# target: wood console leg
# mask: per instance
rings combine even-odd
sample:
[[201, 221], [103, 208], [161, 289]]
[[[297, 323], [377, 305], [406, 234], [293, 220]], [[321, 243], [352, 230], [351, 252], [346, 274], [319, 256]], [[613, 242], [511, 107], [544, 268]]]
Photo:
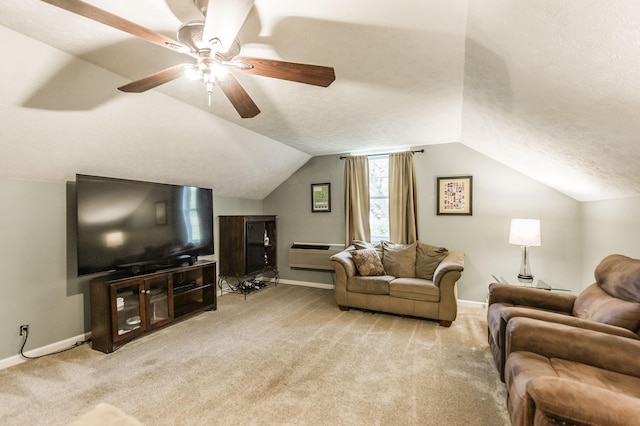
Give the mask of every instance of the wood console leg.
[[448, 321], [442, 320], [440, 322], [440, 326], [446, 327], [450, 327], [452, 325], [452, 321]]
[[339, 309], [342, 311], [348, 311], [349, 309], [349, 307], [341, 305], [338, 305]]

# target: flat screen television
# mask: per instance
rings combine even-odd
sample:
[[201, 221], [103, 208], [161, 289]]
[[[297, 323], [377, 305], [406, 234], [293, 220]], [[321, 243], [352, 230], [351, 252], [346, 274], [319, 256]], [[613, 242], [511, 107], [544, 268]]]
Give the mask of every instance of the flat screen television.
[[186, 262], [193, 263], [199, 255], [214, 254], [213, 215], [213, 195], [211, 189], [77, 174], [76, 179], [77, 213], [77, 254], [78, 276], [120, 269], [136, 273], [172, 266]]

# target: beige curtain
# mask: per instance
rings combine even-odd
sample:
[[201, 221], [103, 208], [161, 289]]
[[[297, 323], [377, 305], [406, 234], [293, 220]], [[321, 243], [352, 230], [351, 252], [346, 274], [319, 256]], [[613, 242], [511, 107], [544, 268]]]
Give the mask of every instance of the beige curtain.
[[370, 205], [369, 196], [369, 185], [368, 156], [348, 156], [345, 162], [345, 188], [346, 240], [345, 242], [348, 247], [354, 239], [369, 241], [370, 237], [369, 210]]
[[418, 237], [417, 224], [416, 173], [413, 158], [413, 152], [408, 152], [394, 153], [389, 155], [389, 205], [390, 239], [392, 242], [409, 244], [417, 241]]

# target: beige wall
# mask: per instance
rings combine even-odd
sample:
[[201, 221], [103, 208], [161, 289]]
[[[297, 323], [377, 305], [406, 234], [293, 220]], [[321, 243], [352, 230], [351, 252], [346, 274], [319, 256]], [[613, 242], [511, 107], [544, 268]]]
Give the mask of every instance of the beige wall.
[[582, 256], [583, 262], [582, 282], [589, 283], [594, 281], [594, 270], [596, 266], [605, 256], [615, 253], [623, 254], [635, 258], [640, 258], [640, 246], [638, 242], [640, 234], [640, 221], [638, 213], [640, 209], [640, 196], [612, 200], [582, 203], [582, 226], [584, 237], [584, 242]]
[[[640, 197], [587, 203], [579, 203], [490, 159], [459, 143], [425, 146], [425, 154], [416, 154], [419, 200], [419, 235], [421, 240], [465, 252], [465, 271], [459, 285], [461, 299], [484, 301], [492, 273], [514, 282], [519, 269], [520, 249], [507, 243], [509, 222], [512, 217], [536, 217], [542, 220], [542, 246], [530, 249], [533, 274], [552, 285], [571, 289], [576, 293], [592, 282], [594, 268], [603, 257], [614, 252], [640, 258], [637, 235], [640, 224], [637, 212], [640, 208]], [[0, 283], [0, 361], [16, 355], [20, 347], [19, 324], [29, 323], [32, 329], [26, 350], [42, 347], [90, 331], [88, 279], [75, 277], [73, 234], [75, 225], [68, 215], [68, 204], [72, 204], [72, 185], [58, 182], [45, 182], [0, 178], [0, 196], [3, 201], [0, 217], [2, 279]], [[287, 250], [293, 241], [320, 242], [342, 242], [344, 234], [342, 187], [344, 162], [336, 155], [313, 158], [262, 201], [219, 197], [214, 197], [214, 214], [276, 214], [278, 218], [279, 268], [284, 279], [320, 283], [332, 283], [331, 273], [288, 269]], [[474, 214], [469, 217], [449, 217], [435, 215], [435, 196], [436, 176], [473, 174]], [[310, 184], [322, 182], [332, 183], [332, 213], [310, 213]], [[220, 234], [215, 220], [215, 233]]]
[[[75, 252], [74, 185], [70, 183], [32, 181], [0, 178], [0, 197], [2, 204], [0, 211], [0, 234], [2, 238], [0, 253], [2, 276], [0, 282], [0, 365], [2, 360], [17, 355], [22, 342], [18, 332], [20, 324], [30, 324], [30, 333], [26, 350], [38, 348], [80, 335], [91, 330], [89, 305], [89, 276], [78, 278], [76, 274]], [[214, 215], [239, 214], [262, 214], [262, 201], [230, 198], [214, 196]], [[217, 218], [214, 222], [214, 233], [219, 235]], [[211, 258], [216, 259], [219, 247], [216, 236], [215, 247], [216, 254]]]
[[[542, 247], [531, 248], [531, 265], [535, 276], [550, 284], [577, 291], [582, 287], [579, 272], [581, 258], [580, 203], [514, 171], [459, 143], [424, 146], [425, 154], [415, 154], [418, 193], [419, 239], [426, 242], [465, 252], [465, 271], [459, 285], [459, 298], [481, 302], [486, 299], [486, 288], [493, 274], [514, 282], [520, 267], [520, 248], [507, 243], [510, 219], [514, 217], [539, 218], [542, 222]], [[339, 243], [344, 241], [343, 172], [344, 162], [336, 155], [313, 158], [264, 200], [264, 212], [278, 215], [279, 247], [279, 263], [282, 278], [303, 281], [332, 283], [330, 273], [288, 269], [287, 249], [293, 241]], [[435, 215], [436, 176], [473, 175], [473, 215], [457, 217]], [[332, 182], [332, 213], [310, 213], [310, 184], [320, 182]]]

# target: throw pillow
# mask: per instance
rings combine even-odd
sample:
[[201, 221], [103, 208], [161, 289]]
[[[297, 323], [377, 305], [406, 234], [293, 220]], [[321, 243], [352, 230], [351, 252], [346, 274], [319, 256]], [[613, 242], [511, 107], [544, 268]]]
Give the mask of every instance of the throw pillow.
[[378, 276], [385, 275], [385, 270], [378, 254], [375, 249], [364, 249], [360, 250], [351, 250], [351, 254], [359, 274], [362, 276]]
[[415, 271], [416, 277], [429, 280], [433, 280], [433, 276], [436, 269], [443, 259], [449, 254], [447, 248], [434, 246], [420, 242], [418, 242], [416, 252], [416, 264]]
[[383, 244], [384, 255], [383, 262], [384, 267], [387, 274], [397, 277], [406, 278], [415, 278], [416, 256], [416, 243], [408, 244], [391, 243], [386, 241]]
[[382, 244], [381, 242], [374, 244], [373, 243], [360, 240], [353, 240], [352, 243], [355, 247], [355, 248], [359, 250], [368, 249], [375, 249], [377, 252], [381, 260], [383, 259], [383, 249]]

